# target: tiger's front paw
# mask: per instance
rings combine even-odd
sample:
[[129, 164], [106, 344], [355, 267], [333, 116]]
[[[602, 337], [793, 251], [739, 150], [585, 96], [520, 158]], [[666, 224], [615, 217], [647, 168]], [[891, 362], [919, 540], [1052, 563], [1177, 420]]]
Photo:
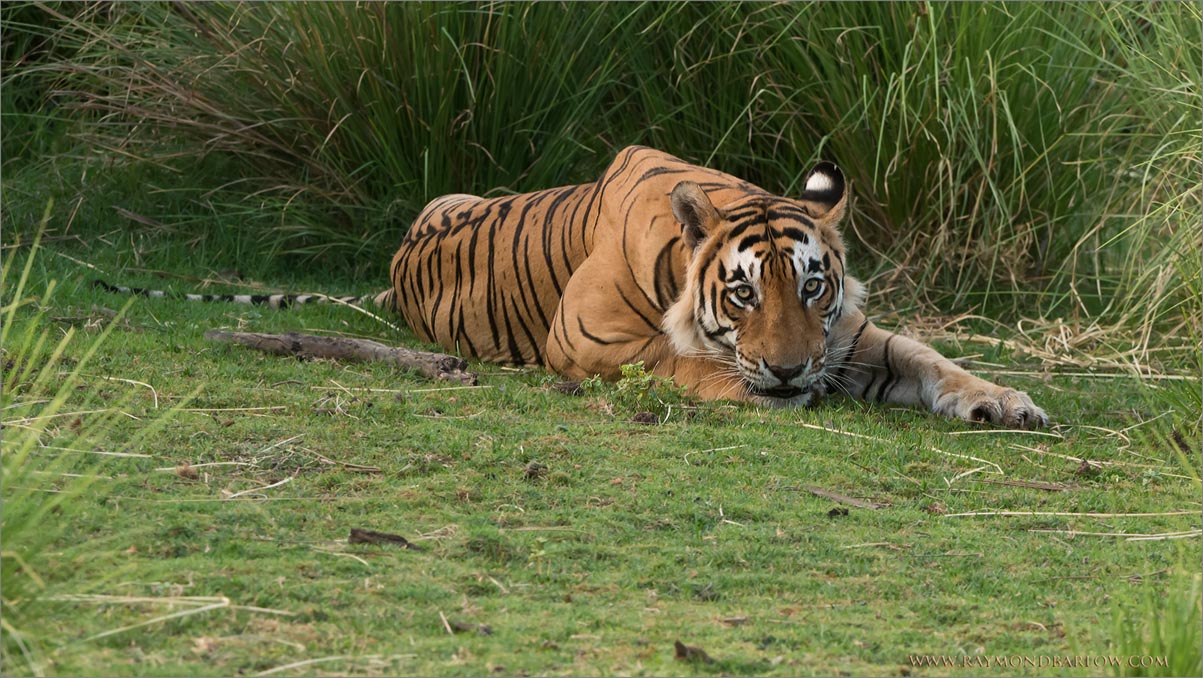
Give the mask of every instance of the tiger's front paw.
[[1009, 388], [1001, 387], [982, 380], [975, 379], [975, 383], [962, 388], [948, 390], [937, 399], [932, 409], [936, 413], [973, 422], [985, 422], [1009, 428], [1034, 429], [1049, 425], [1049, 417], [1026, 393]]

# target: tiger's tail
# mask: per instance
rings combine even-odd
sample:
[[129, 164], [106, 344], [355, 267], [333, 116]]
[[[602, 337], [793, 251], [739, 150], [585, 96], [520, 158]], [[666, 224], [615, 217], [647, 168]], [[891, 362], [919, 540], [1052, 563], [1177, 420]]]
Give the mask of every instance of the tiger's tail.
[[264, 306], [275, 309], [284, 309], [295, 305], [335, 303], [360, 307], [371, 305], [388, 310], [394, 308], [393, 289], [379, 293], [360, 296], [335, 296], [320, 294], [209, 294], [171, 293], [159, 290], [114, 285], [100, 279], [96, 279], [91, 282], [93, 287], [117, 294], [136, 295], [151, 298], [166, 298], [192, 301], [238, 303]]

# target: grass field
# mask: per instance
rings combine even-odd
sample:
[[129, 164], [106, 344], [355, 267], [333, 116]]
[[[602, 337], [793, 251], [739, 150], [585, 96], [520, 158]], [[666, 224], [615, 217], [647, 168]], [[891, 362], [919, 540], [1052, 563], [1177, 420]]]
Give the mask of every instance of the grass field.
[[[482, 377], [477, 388], [449, 388], [374, 364], [303, 363], [203, 341], [203, 331], [215, 328], [346, 333], [413, 345], [413, 341], [345, 308], [312, 307], [288, 312], [138, 299], [84, 369], [83, 388], [63, 407], [53, 438], [109, 402], [122, 413], [91, 449], [145, 456], [59, 458], [49, 473], [96, 473], [97, 478], [53, 526], [61, 532], [39, 561], [50, 591], [38, 603], [37, 628], [26, 628], [36, 669], [55, 674], [250, 674], [298, 664], [285, 675], [549, 673], [966, 674], [998, 675], [999, 668], [913, 668], [907, 655], [1107, 655], [1123, 638], [1115, 618], [1140, 620], [1152, 591], [1159, 610], [1177, 597], [1201, 558], [1198, 538], [1133, 541], [1113, 534], [1164, 535], [1199, 529], [1199, 487], [1170, 449], [1148, 444], [1136, 434], [1151, 413], [1136, 380], [1042, 373], [1004, 378], [1033, 394], [1057, 423], [1045, 433], [1002, 432], [837, 398], [805, 411], [768, 411], [725, 404], [672, 403], [659, 425], [638, 424], [613, 385], [576, 398], [559, 392], [546, 372], [473, 364]], [[75, 260], [85, 259], [105, 273], [129, 268], [134, 250], [51, 242], [33, 261], [30, 289], [62, 281], [46, 304], [17, 312], [11, 329], [18, 337], [31, 322], [92, 335], [125, 300], [90, 289]], [[422, 550], [346, 543], [352, 527], [401, 534]], [[1033, 367], [990, 348], [944, 345], [947, 350], [1019, 372]], [[675, 640], [703, 649], [715, 662], [686, 666], [673, 658]], [[31, 475], [25, 480], [42, 492], [71, 485], [69, 475]], [[876, 509], [842, 505], [812, 493], [811, 487], [873, 503]], [[121, 443], [157, 420], [160, 430], [130, 449]], [[164, 247], [177, 274], [206, 275]], [[186, 287], [148, 274], [129, 274], [130, 283]], [[321, 276], [299, 275], [286, 281], [300, 290], [325, 283]], [[82, 359], [87, 339], [65, 352], [65, 366]], [[22, 410], [7, 409], [5, 431], [20, 427]], [[54, 453], [42, 449], [31, 464], [50, 464]], [[156, 254], [140, 253], [143, 266], [156, 268]]]
[[[1200, 358], [1200, 16], [1197, 4], [537, 4], [260, 4], [4, 3], [1, 286], [3, 457], [1, 669], [4, 675], [1062, 675], [1199, 675], [1201, 635]], [[1054, 421], [1042, 432], [1008, 432], [835, 397], [804, 410], [767, 410], [642, 392], [635, 380], [564, 394], [553, 374], [473, 363], [480, 385], [460, 389], [375, 364], [297, 361], [203, 340], [206, 329], [341, 334], [418, 347], [413, 336], [346, 308], [313, 306], [287, 311], [126, 298], [93, 290], [90, 279], [183, 292], [312, 291], [358, 295], [380, 290], [390, 252], [423, 202], [443, 192], [503, 193], [592, 180], [618, 147], [645, 142], [789, 193], [817, 157], [839, 160], [855, 195], [846, 233], [878, 324], [925, 338], [975, 372], [1029, 392]], [[1104, 661], [1149, 656], [1166, 666], [1053, 665], [1067, 657]], [[349, 543], [353, 528], [400, 535], [414, 545]]]

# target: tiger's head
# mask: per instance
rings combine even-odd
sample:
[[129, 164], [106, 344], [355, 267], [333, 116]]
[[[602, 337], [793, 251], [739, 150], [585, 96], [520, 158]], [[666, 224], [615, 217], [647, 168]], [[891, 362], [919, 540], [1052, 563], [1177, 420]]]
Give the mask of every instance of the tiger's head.
[[863, 303], [861, 284], [845, 273], [845, 249], [837, 227], [846, 209], [845, 179], [835, 164], [821, 163], [808, 175], [802, 196], [796, 200], [757, 192], [744, 195], [717, 209], [698, 183], [680, 182], [671, 193], [672, 212], [682, 228], [682, 240], [689, 260], [682, 292], [664, 316], [663, 327], [679, 354], [709, 357], [729, 368], [724, 377], [763, 404], [790, 406], [807, 404], [816, 390], [820, 390], [837, 348], [828, 344], [832, 328], [841, 315]]

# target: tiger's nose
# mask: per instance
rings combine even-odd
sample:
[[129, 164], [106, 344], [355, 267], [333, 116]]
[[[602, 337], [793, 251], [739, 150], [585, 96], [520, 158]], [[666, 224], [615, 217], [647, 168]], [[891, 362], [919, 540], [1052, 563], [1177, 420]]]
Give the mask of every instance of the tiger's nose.
[[766, 364], [768, 371], [780, 380], [784, 385], [803, 372], [805, 368], [804, 364], [797, 364], [793, 366], [785, 367]]

